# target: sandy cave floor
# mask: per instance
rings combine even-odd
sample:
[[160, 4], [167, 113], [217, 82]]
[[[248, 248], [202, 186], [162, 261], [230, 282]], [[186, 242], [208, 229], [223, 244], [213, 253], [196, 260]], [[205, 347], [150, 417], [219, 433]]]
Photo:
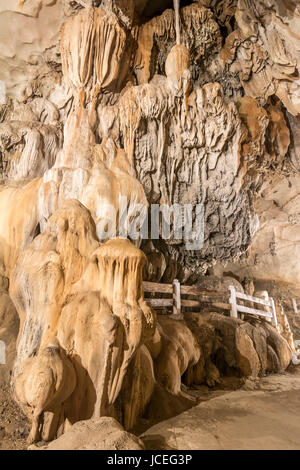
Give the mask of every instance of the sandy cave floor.
[[[185, 391], [194, 396], [197, 401], [197, 405], [179, 415], [157, 424], [144, 420], [135, 429], [136, 434], [144, 433], [142, 438], [147, 449], [216, 449], [300, 449], [300, 367], [290, 366], [289, 370], [281, 374], [271, 375], [260, 379], [248, 380], [243, 384], [237, 378], [227, 379], [219, 387], [212, 390], [205, 387], [200, 387]], [[27, 449], [26, 438], [29, 432], [29, 422], [12, 398], [8, 387], [0, 387], [0, 450], [23, 450]]]
[[300, 450], [300, 369], [290, 365], [289, 370], [282, 374], [271, 375], [261, 379], [249, 380], [238, 390], [221, 393], [175, 417], [154, 426], [146, 431], [142, 437], [147, 449], [163, 450], [177, 449], [186, 450]]
[[0, 386], [0, 450], [23, 450], [27, 449], [27, 444], [26, 439], [29, 433], [30, 427], [28, 420], [20, 409], [17, 403], [12, 399], [9, 387], [7, 386]]

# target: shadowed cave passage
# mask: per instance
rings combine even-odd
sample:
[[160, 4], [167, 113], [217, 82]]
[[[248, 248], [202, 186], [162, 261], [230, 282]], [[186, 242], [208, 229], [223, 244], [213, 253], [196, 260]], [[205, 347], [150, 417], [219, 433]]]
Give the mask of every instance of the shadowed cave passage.
[[[136, 10], [141, 16], [143, 23], [162, 13], [167, 9], [171, 9], [174, 5], [173, 0], [148, 0], [145, 2], [144, 0], [143, 4], [145, 4], [142, 9], [142, 1], [139, 8], [139, 2], [137, 3]], [[191, 4], [195, 2], [192, 0], [180, 0], [180, 8]]]

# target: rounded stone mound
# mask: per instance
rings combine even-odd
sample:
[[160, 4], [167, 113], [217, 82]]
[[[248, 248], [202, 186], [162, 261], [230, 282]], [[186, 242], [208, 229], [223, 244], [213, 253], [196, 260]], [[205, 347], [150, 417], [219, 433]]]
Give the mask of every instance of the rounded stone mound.
[[92, 420], [80, 421], [76, 423], [64, 434], [57, 439], [46, 445], [41, 447], [35, 446], [34, 445], [29, 447], [30, 450], [112, 450], [143, 450], [145, 445], [135, 436], [125, 431], [121, 425], [113, 418], [107, 417], [103, 417], [98, 420]]

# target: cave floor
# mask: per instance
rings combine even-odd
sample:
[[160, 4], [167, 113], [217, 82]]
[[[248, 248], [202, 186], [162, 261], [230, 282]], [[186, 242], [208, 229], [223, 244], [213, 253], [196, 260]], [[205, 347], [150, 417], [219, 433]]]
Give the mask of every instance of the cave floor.
[[[226, 379], [221, 386], [212, 390], [205, 387], [200, 387], [190, 390], [184, 389], [197, 400], [197, 405], [178, 415], [154, 425], [144, 422], [144, 430], [135, 429], [135, 434], [139, 434], [147, 449], [166, 450], [170, 449], [189, 450], [205, 449], [209, 450], [284, 449], [300, 449], [300, 367], [290, 366], [289, 370], [281, 374], [272, 375], [259, 379], [248, 380], [242, 385], [238, 379]], [[29, 430], [29, 423], [17, 405], [11, 397], [8, 388], [0, 388], [0, 450], [23, 450], [27, 448], [26, 440]]]
[[23, 413], [16, 402], [12, 398], [9, 387], [2, 385], [0, 388], [0, 450], [23, 450], [27, 449], [27, 444], [26, 439], [29, 433], [30, 425], [28, 420]]
[[203, 400], [196, 406], [177, 416], [160, 423], [150, 428], [141, 436], [147, 449], [213, 450], [265, 450], [300, 449], [300, 367], [291, 366], [287, 372], [253, 380], [249, 380], [238, 390], [223, 392], [219, 391], [217, 396], [213, 394], [211, 399]]

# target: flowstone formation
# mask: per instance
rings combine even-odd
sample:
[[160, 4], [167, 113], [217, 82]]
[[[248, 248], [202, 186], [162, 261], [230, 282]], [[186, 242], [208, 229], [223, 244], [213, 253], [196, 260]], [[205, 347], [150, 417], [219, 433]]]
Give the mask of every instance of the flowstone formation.
[[[0, 159], [2, 179], [0, 193], [0, 335], [7, 343], [8, 359], [4, 379], [11, 375], [13, 393], [32, 423], [29, 442], [54, 440], [79, 421], [87, 421], [87, 429], [102, 429], [103, 417], [110, 417], [111, 432], [123, 433], [113, 418], [130, 431], [142, 416], [159, 421], [194, 404], [182, 386], [217, 385], [225, 376], [256, 377], [288, 368], [293, 348], [291, 334], [283, 311], [281, 335], [267, 322], [257, 319], [247, 322], [210, 311], [196, 315], [189, 312], [181, 322], [156, 313], [144, 299], [143, 280], [171, 282], [176, 278], [185, 283], [199, 283], [208, 270], [243, 272], [243, 276], [276, 277], [297, 282], [298, 270], [292, 270], [291, 249], [286, 263], [292, 273], [283, 272], [279, 245], [269, 256], [265, 271], [252, 269], [259, 264], [255, 250], [267, 229], [269, 239], [284, 240], [286, 231], [298, 229], [298, 218], [291, 218], [298, 196], [299, 63], [297, 25], [300, 12], [293, 2], [260, 1], [258, 7], [245, 0], [203, 0], [170, 4], [163, 1], [160, 10], [150, 1], [116, 0], [22, 0], [9, 7], [0, 1], [0, 22], [11, 42], [0, 56], [1, 93], [7, 96], [0, 106]], [[178, 224], [184, 226], [185, 221], [171, 219], [170, 237], [164, 239], [161, 226], [158, 239], [127, 238], [128, 226], [141, 227], [152, 204], [201, 206], [203, 210], [203, 246], [189, 251], [186, 238], [178, 239]], [[276, 198], [269, 190], [275, 180], [276, 186], [294, 184], [293, 200], [287, 210], [275, 204]], [[10, 36], [8, 19], [17, 18], [21, 33]], [[269, 208], [274, 202], [273, 225], [264, 226]], [[191, 226], [198, 224], [194, 213]], [[243, 268], [238, 264], [243, 256]]]
[[[64, 0], [49, 2], [26, 0], [0, 11], [3, 21], [18, 14], [18, 22], [25, 14], [23, 28], [27, 31], [35, 25], [36, 36], [30, 37], [39, 53], [33, 56], [31, 48], [22, 46], [22, 38], [17, 37], [0, 59], [4, 65], [2, 76], [9, 95], [0, 112], [1, 159], [3, 180], [14, 186], [27, 179], [43, 176], [44, 181], [38, 191], [41, 230], [60, 200], [74, 196], [91, 210], [94, 217], [102, 200], [98, 187], [103, 185], [98, 169], [104, 164], [110, 171], [125, 171], [123, 194], [139, 202], [153, 204], [204, 204], [204, 241], [201, 250], [187, 251], [185, 240], [177, 240], [172, 226], [170, 238], [143, 242], [142, 248], [149, 257], [147, 276], [149, 280], [170, 282], [175, 278], [191, 283], [213, 266], [235, 262], [246, 253], [250, 253], [248, 274], [260, 277], [252, 265], [260, 262], [260, 249], [248, 250], [261, 244], [261, 238], [270, 239], [264, 266], [269, 265], [264, 275], [290, 281], [300, 278], [296, 269], [282, 271], [279, 266], [284, 257], [291, 257], [282, 230], [297, 244], [294, 233], [298, 226], [296, 210], [289, 210], [287, 220], [283, 221], [285, 208], [277, 211], [275, 224], [263, 229], [269, 202], [279, 204], [271, 189], [279, 190], [290, 182], [298, 195], [298, 171], [299, 57], [297, 45], [298, 6], [292, 2], [261, 2], [206, 0], [183, 2], [177, 14], [167, 1], [158, 8], [145, 0], [141, 2], [114, 0], [72, 2]], [[52, 16], [46, 46], [41, 42], [40, 29], [44, 26], [46, 13]], [[126, 191], [134, 176], [142, 184], [144, 193]], [[113, 175], [106, 192], [111, 205], [116, 206]], [[25, 81], [14, 73], [14, 62], [24, 71]], [[126, 150], [125, 160], [114, 163], [120, 150]], [[103, 207], [101, 218], [108, 216]]]

